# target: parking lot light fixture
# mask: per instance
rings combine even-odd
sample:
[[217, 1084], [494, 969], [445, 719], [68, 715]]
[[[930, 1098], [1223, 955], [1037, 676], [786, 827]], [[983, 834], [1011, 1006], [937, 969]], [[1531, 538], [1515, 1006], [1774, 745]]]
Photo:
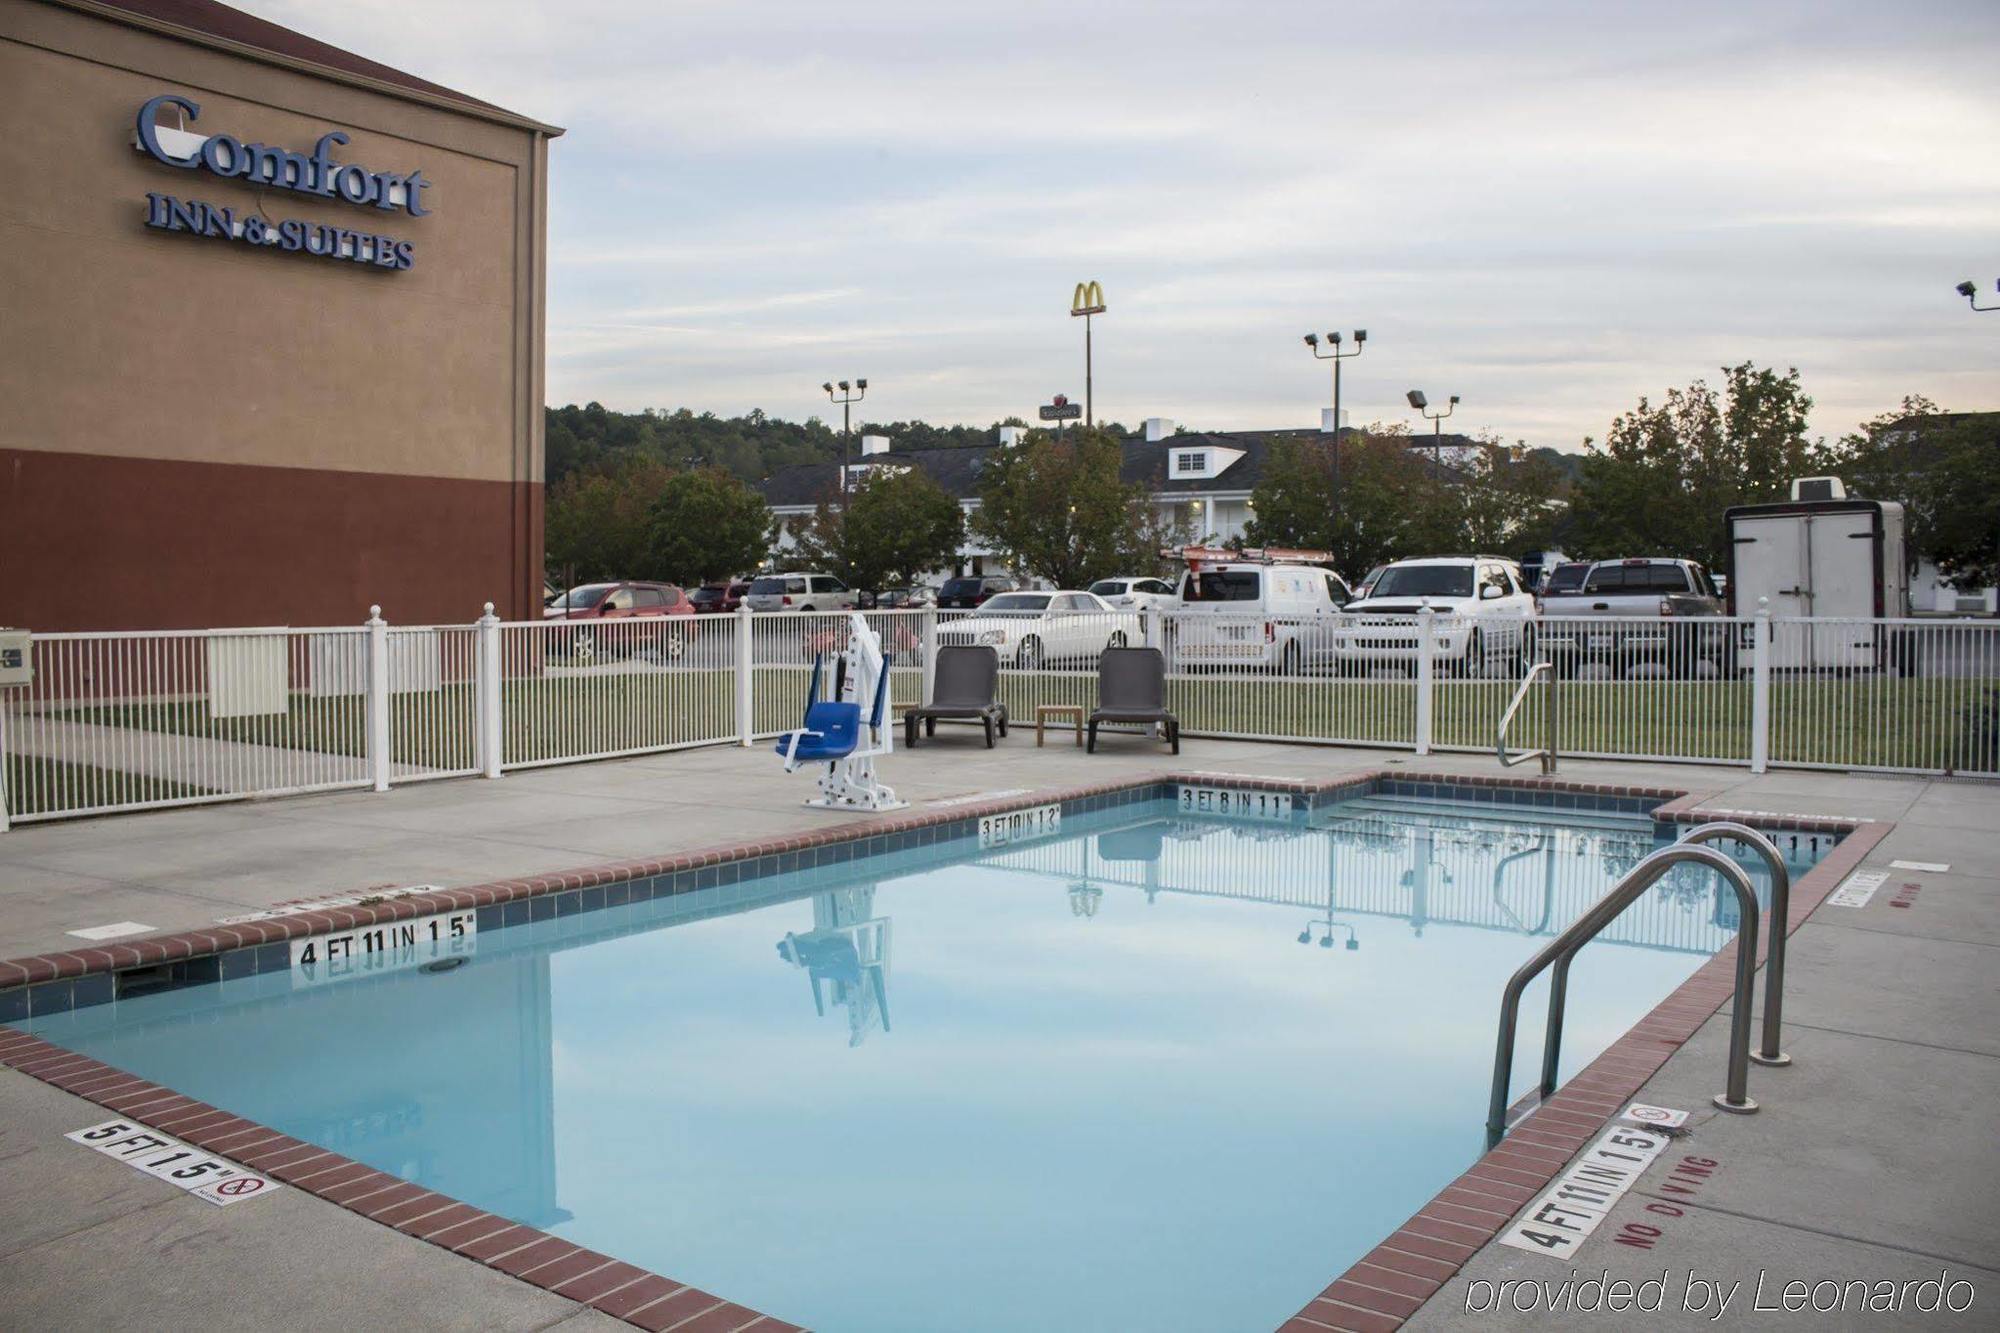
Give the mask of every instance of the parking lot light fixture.
[[1343, 350], [1343, 335], [1337, 331], [1328, 332], [1324, 337], [1330, 349], [1325, 352], [1320, 351], [1319, 337], [1313, 333], [1305, 335], [1304, 340], [1315, 358], [1332, 362], [1333, 416], [1332, 464], [1334, 503], [1337, 511], [1341, 489], [1341, 362], [1360, 354], [1367, 339], [1367, 330], [1358, 328], [1354, 333], [1354, 345], [1351, 350]]
[[[1985, 312], [2000, 310], [2000, 304], [1983, 306], [1978, 303], [1977, 298], [1978, 287], [1970, 279], [1957, 284], [1956, 291], [1961, 295], [1966, 297], [1970, 306], [1974, 311]], [[2000, 282], [1996, 282], [1996, 291], [2000, 291]]]
[[849, 444], [851, 436], [851, 405], [864, 397], [868, 386], [867, 378], [859, 378], [851, 384], [844, 379], [837, 382], [838, 394], [834, 383], [822, 384], [831, 401], [842, 405], [843, 412], [842, 449], [839, 488], [841, 495], [841, 507], [844, 512], [849, 470]]
[[1441, 477], [1441, 421], [1452, 414], [1460, 400], [1460, 395], [1450, 395], [1447, 407], [1440, 412], [1433, 412], [1429, 410], [1427, 397], [1422, 390], [1412, 389], [1406, 395], [1411, 407], [1419, 412], [1424, 418], [1434, 423], [1434, 477]]

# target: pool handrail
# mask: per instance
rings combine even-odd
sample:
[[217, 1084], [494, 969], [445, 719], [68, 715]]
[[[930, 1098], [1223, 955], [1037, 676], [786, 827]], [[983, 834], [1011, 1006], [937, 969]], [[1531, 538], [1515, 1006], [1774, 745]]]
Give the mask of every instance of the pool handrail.
[[[1503, 767], [1511, 767], [1531, 759], [1540, 759], [1540, 772], [1547, 776], [1557, 770], [1556, 676], [1552, 662], [1545, 657], [1528, 668], [1500, 720], [1496, 737], [1496, 756]], [[1510, 754], [1507, 747], [1507, 736], [1513, 720], [1538, 675], [1544, 681], [1543, 744], [1541, 748]]]
[[1755, 1113], [1758, 1105], [1747, 1096], [1747, 1075], [1759, 920], [1757, 897], [1747, 874], [1733, 859], [1711, 848], [1679, 842], [1646, 856], [1597, 902], [1513, 974], [1504, 987], [1487, 1126], [1489, 1148], [1504, 1138], [1519, 1008], [1522, 993], [1535, 976], [1553, 964], [1558, 970], [1551, 978], [1548, 1029], [1541, 1083], [1543, 1098], [1554, 1092], [1554, 1071], [1559, 1052], [1568, 965], [1574, 955], [1677, 864], [1696, 863], [1714, 869], [1737, 894], [1739, 909], [1735, 987], [1725, 1091], [1712, 1099], [1720, 1110], [1741, 1114]]
[[1680, 842], [1691, 845], [1731, 838], [1746, 845], [1763, 858], [1771, 877], [1770, 928], [1767, 941], [1761, 1043], [1750, 1055], [1751, 1060], [1768, 1067], [1782, 1067], [1792, 1063], [1791, 1057], [1780, 1048], [1781, 1022], [1791, 880], [1789, 870], [1779, 849], [1764, 833], [1737, 821], [1715, 821], [1698, 824]]

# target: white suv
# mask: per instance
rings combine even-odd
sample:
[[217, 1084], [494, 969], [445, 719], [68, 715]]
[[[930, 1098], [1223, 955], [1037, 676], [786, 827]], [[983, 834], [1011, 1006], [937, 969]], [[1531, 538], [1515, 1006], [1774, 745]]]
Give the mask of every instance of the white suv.
[[1392, 563], [1378, 578], [1366, 599], [1351, 603], [1334, 634], [1335, 657], [1342, 665], [1359, 668], [1374, 664], [1414, 664], [1419, 649], [1415, 617], [1427, 604], [1435, 614], [1433, 660], [1470, 677], [1484, 674], [1491, 663], [1504, 659], [1516, 664], [1534, 659], [1536, 607], [1517, 564], [1498, 556], [1412, 558]]
[[1098, 580], [1089, 585], [1088, 591], [1115, 608], [1122, 610], [1144, 611], [1167, 608], [1176, 602], [1175, 588], [1162, 579], [1119, 577]]
[[857, 594], [832, 575], [813, 573], [778, 573], [757, 576], [750, 583], [744, 602], [755, 612], [784, 611], [840, 611], [856, 609]]

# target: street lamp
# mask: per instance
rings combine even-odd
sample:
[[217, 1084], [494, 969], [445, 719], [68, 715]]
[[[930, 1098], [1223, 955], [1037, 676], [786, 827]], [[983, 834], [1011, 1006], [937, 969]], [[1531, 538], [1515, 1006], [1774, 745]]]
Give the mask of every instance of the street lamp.
[[[1977, 302], [1977, 287], [1972, 281], [1968, 280], [1957, 284], [1956, 291], [1961, 295], [1966, 297], [1973, 311], [1986, 312], [2000, 310], [2000, 305], [1979, 306]], [[2000, 282], [1996, 282], [1996, 290], [2000, 290]]]
[[1353, 334], [1354, 346], [1349, 350], [1342, 350], [1343, 334], [1331, 331], [1324, 336], [1330, 349], [1322, 354], [1319, 335], [1309, 333], [1304, 336], [1304, 341], [1316, 359], [1332, 361], [1333, 413], [1333, 485], [1335, 502], [1337, 507], [1341, 488], [1340, 447], [1341, 417], [1341, 365], [1343, 361], [1359, 355], [1367, 339], [1366, 329], [1356, 329]]
[[1092, 374], [1092, 332], [1091, 317], [1107, 310], [1101, 285], [1095, 280], [1076, 284], [1073, 294], [1071, 316], [1085, 318], [1086, 341], [1086, 426], [1094, 425], [1094, 404]]
[[842, 456], [840, 478], [840, 488], [844, 510], [848, 475], [849, 442], [851, 435], [851, 404], [862, 400], [868, 387], [867, 378], [859, 378], [851, 383], [847, 380], [840, 380], [837, 386], [830, 382], [822, 385], [831, 402], [843, 406]]
[[1419, 411], [1423, 418], [1434, 422], [1434, 477], [1441, 477], [1441, 421], [1452, 414], [1460, 400], [1458, 395], [1451, 395], [1446, 409], [1438, 413], [1429, 412], [1427, 399], [1422, 390], [1413, 389], [1408, 392], [1407, 399], [1412, 408]]

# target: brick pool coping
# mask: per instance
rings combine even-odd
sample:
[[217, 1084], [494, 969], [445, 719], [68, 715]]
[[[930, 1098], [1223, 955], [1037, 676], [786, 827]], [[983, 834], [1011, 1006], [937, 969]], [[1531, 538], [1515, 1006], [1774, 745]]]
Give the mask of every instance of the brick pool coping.
[[[662, 877], [670, 894], [722, 882], [721, 873], [779, 874], [817, 864], [819, 848], [835, 848], [840, 861], [939, 840], [947, 827], [961, 835], [983, 817], [1043, 805], [1125, 803], [1187, 783], [1295, 793], [1314, 802], [1384, 790], [1420, 796], [1455, 795], [1467, 789], [1542, 810], [1614, 803], [1673, 823], [1735, 818], [1769, 829], [1844, 833], [1843, 841], [1793, 888], [1789, 932], [1887, 832], [1891, 825], [1760, 812], [1706, 810], [1685, 790], [1573, 782], [1552, 778], [1424, 773], [1384, 768], [1323, 781], [1172, 770], [1098, 783], [923, 807], [783, 837], [469, 886], [0, 962], [0, 1023], [28, 1016], [34, 995], [48, 995], [59, 1011], [114, 1000], [124, 978], [154, 979], [163, 967], [197, 970], [174, 979], [186, 985], [263, 971], [296, 939], [451, 911], [488, 909], [496, 926], [555, 915], [561, 894], [565, 915], [632, 900], [612, 887]], [[797, 1326], [480, 1209], [178, 1093], [16, 1029], [0, 1027], [0, 1066], [9, 1067], [369, 1218], [656, 1333], [785, 1333]], [[1733, 941], [1427, 1205], [1284, 1325], [1281, 1333], [1394, 1329], [1533, 1197], [1730, 994]], [[524, 913], [499, 918], [501, 906], [516, 903]]]
[[[1568, 1162], [1611, 1124], [1654, 1074], [1733, 994], [1737, 942], [1732, 940], [1590, 1063], [1509, 1128], [1506, 1136], [1278, 1329], [1278, 1333], [1387, 1333], [1398, 1328], [1568, 1167]], [[1777, 826], [1766, 812], [1705, 810], [1694, 797], [1682, 796], [1655, 811], [1656, 817], [1690, 823], [1726, 818], [1764, 827], [1795, 827], [1846, 833], [1841, 842], [1792, 886], [1785, 932], [1790, 935], [1895, 827], [1890, 821], [1804, 819]]]

